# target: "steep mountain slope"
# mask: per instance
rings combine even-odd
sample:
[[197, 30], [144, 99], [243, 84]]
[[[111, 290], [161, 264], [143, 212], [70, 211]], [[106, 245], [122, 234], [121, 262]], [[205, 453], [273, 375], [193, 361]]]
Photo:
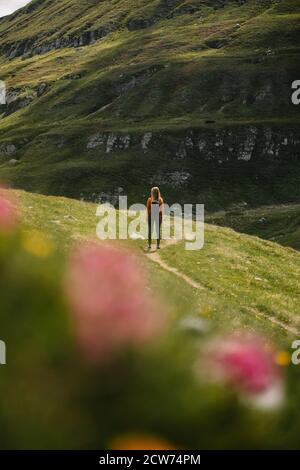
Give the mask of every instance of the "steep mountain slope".
[[299, 54], [300, 2], [295, 0], [280, 1], [264, 0], [207, 1], [157, 0], [118, 0], [112, 1], [36, 0], [14, 14], [0, 21], [0, 77], [7, 84], [7, 105], [0, 110], [0, 177], [15, 185], [41, 192], [94, 199], [109, 199], [124, 191], [132, 200], [144, 196], [146, 188], [154, 182], [161, 185], [166, 196], [172, 200], [205, 202], [209, 208], [223, 207], [237, 200], [247, 201], [252, 204], [299, 200], [300, 169], [297, 130], [299, 123], [299, 108], [291, 103], [291, 83], [300, 77]]

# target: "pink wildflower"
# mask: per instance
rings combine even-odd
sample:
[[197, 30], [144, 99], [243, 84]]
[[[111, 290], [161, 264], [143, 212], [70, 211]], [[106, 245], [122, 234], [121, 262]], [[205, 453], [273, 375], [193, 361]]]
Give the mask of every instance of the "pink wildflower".
[[262, 338], [258, 336], [241, 333], [223, 337], [213, 341], [209, 346], [205, 355], [205, 362], [209, 375], [213, 378], [219, 381], [228, 383], [249, 397], [255, 398], [257, 404], [266, 408], [278, 405], [282, 399], [282, 378], [279, 367], [276, 364], [274, 351], [266, 345]]
[[155, 336], [160, 331], [163, 319], [159, 316], [146, 285], [143, 273], [136, 259], [128, 251], [116, 249], [110, 245], [103, 245], [91, 243], [79, 247], [73, 255], [71, 262], [66, 284], [66, 290], [74, 316], [75, 330], [80, 347], [87, 357], [95, 361], [103, 361], [116, 351], [125, 346], [141, 344]]
[[15, 227], [17, 223], [17, 219], [16, 210], [11, 198], [7, 197], [6, 192], [0, 191], [0, 231], [9, 231], [15, 228]]

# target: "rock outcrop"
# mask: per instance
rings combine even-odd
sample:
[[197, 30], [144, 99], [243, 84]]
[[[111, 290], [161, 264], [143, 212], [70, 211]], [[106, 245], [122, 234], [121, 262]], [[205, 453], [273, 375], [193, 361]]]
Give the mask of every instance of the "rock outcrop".
[[92, 135], [86, 141], [86, 151], [111, 154], [133, 149], [142, 152], [159, 153], [163, 159], [164, 154], [171, 160], [187, 161], [191, 158], [200, 158], [207, 161], [214, 161], [220, 163], [228, 161], [235, 161], [248, 162], [254, 159], [273, 161], [277, 159], [284, 160], [288, 155], [292, 155], [296, 158], [300, 158], [299, 151], [300, 140], [295, 129], [283, 129], [260, 126], [240, 126], [235, 128], [221, 129], [206, 128], [175, 132], [157, 132], [149, 131], [141, 134], [102, 132]]
[[9, 142], [3, 142], [5, 143], [0, 143], [0, 157], [9, 157], [13, 155], [17, 152], [17, 148], [13, 143]]

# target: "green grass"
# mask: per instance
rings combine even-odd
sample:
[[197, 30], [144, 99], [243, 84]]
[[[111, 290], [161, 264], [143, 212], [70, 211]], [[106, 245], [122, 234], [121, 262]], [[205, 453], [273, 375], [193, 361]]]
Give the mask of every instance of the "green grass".
[[233, 328], [258, 326], [261, 321], [264, 329], [272, 330], [271, 323], [267, 326], [266, 318], [279, 320], [286, 325], [295, 326], [298, 331], [300, 326], [299, 307], [300, 256], [298, 252], [258, 238], [236, 233], [231, 229], [213, 226], [207, 224], [205, 232], [205, 245], [203, 250], [195, 252], [186, 251], [182, 244], [175, 247], [168, 247], [162, 251], [162, 258], [170, 264], [204, 286], [207, 292], [218, 301], [222, 300], [226, 307], [225, 311], [218, 303], [211, 313], [214, 319], [222, 325], [227, 324]]
[[[143, 255], [141, 251], [141, 242], [129, 241], [124, 243], [134, 249], [148, 269], [151, 285], [157, 289], [170, 305], [174, 314], [180, 316], [188, 314], [198, 315], [217, 327], [231, 330], [242, 329], [258, 330], [280, 342], [288, 341], [292, 334], [284, 329], [284, 325], [300, 331], [299, 301], [300, 261], [300, 254], [289, 248], [284, 248], [274, 243], [238, 233], [230, 229], [206, 224], [205, 229], [205, 247], [199, 251], [186, 251], [182, 243], [168, 246], [164, 243], [160, 255], [166, 262], [202, 285], [205, 289], [197, 290], [173, 274], [166, 271]], [[49, 238], [66, 256], [71, 246], [80, 241], [91, 238], [96, 240], [95, 229], [97, 221], [95, 204], [81, 202], [65, 198], [47, 197], [16, 190], [15, 194], [22, 211], [26, 230], [42, 230]], [[270, 320], [280, 321], [282, 325], [274, 323]]]

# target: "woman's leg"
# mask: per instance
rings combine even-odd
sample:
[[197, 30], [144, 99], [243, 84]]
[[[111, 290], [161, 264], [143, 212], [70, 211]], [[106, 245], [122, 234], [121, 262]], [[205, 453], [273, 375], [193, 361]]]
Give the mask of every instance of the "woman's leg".
[[161, 234], [162, 221], [163, 220], [159, 219], [158, 235], [157, 242], [157, 246], [158, 250], [160, 248]]
[[148, 248], [151, 248], [152, 240], [152, 235], [151, 231], [152, 233], [151, 224], [151, 217], [149, 217], [148, 220]]

